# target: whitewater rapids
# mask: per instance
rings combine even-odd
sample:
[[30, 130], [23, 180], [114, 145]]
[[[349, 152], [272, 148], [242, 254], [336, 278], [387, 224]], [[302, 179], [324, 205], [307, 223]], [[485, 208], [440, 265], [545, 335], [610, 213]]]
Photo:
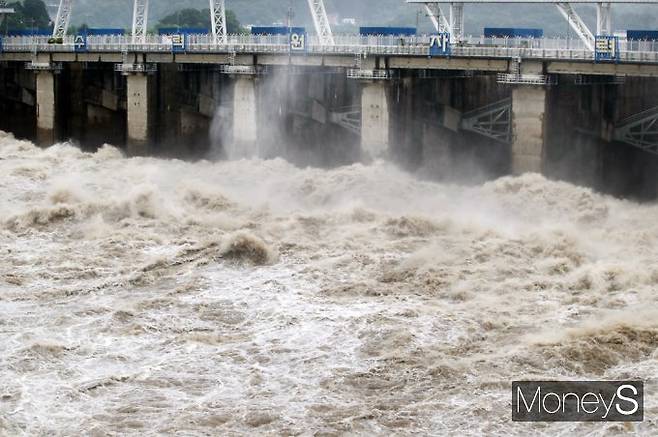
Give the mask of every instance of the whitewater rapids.
[[[0, 435], [338, 435], [575, 435], [658, 434], [658, 352], [658, 207], [619, 200], [535, 175], [508, 177], [472, 188], [424, 182], [384, 162], [326, 170], [297, 168], [282, 160], [185, 163], [181, 161], [126, 157], [109, 145], [90, 155], [64, 143], [44, 150], [0, 132]], [[640, 379], [645, 381], [645, 422], [640, 424], [512, 424], [510, 381], [519, 379]]]

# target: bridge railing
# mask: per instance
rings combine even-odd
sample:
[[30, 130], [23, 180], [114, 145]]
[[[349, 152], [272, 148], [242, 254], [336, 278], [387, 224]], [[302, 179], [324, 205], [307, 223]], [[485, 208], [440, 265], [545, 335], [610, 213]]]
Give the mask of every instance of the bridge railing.
[[[174, 48], [171, 37], [163, 35], [146, 35], [144, 42], [133, 43], [131, 36], [114, 35], [87, 36], [85, 50], [92, 52], [130, 52], [169, 53], [173, 51], [184, 51], [190, 53], [259, 53], [286, 54], [291, 52], [287, 35], [230, 35], [226, 44], [217, 44], [211, 35], [187, 35], [184, 47]], [[467, 36], [461, 42], [452, 46], [452, 55], [461, 57], [554, 59], [567, 60], [594, 60], [594, 54], [579, 40], [563, 38], [486, 38], [482, 36]], [[329, 46], [322, 45], [317, 36], [307, 36], [307, 43], [304, 52], [311, 54], [428, 56], [430, 37], [426, 35], [405, 37], [385, 36], [335, 35], [335, 45]], [[67, 36], [59, 43], [53, 43], [48, 36], [14, 36], [3, 38], [3, 51], [8, 52], [75, 52], [75, 36]], [[619, 62], [646, 63], [658, 63], [658, 43], [653, 41], [633, 41], [621, 39], [619, 45]]]

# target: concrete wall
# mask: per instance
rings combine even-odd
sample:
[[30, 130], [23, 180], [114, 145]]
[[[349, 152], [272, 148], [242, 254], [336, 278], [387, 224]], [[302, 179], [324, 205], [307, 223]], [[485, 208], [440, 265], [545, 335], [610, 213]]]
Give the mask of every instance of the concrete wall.
[[229, 158], [248, 157], [258, 156], [259, 139], [257, 123], [258, 112], [260, 108], [257, 102], [256, 80], [252, 77], [239, 76], [235, 79], [233, 93], [233, 113], [232, 142], [227, 145], [227, 153]]
[[361, 94], [362, 125], [361, 128], [361, 147], [364, 155], [373, 158], [385, 157], [389, 153], [390, 139], [389, 108], [387, 82], [383, 81], [376, 82], [363, 83]]
[[36, 137], [37, 143], [41, 145], [50, 145], [54, 143], [56, 139], [56, 104], [55, 75], [49, 71], [40, 71], [36, 77], [37, 128]]
[[[180, 66], [162, 63], [156, 74], [123, 76], [115, 72], [113, 64], [93, 62], [82, 64], [65, 63], [62, 73], [25, 71], [24, 62], [4, 62], [0, 69], [0, 127], [44, 144], [70, 138], [91, 149], [107, 141], [120, 146], [128, 142], [130, 154], [152, 154], [189, 158], [205, 157], [211, 145], [230, 152], [222, 157], [259, 156], [268, 157], [281, 156], [300, 165], [338, 166], [359, 160], [362, 149], [371, 157], [387, 155], [408, 169], [431, 179], [477, 182], [510, 173], [541, 172], [552, 178], [564, 179], [615, 194], [650, 198], [658, 195], [658, 156], [612, 140], [613, 129], [622, 119], [658, 105], [658, 78], [627, 78], [625, 84], [576, 84], [573, 76], [561, 76], [558, 85], [549, 88], [499, 85], [494, 74], [466, 75], [459, 71], [404, 71], [398, 80], [364, 83], [346, 78], [345, 70], [319, 66], [295, 67], [279, 65], [263, 77], [231, 77], [221, 74], [213, 64]], [[513, 145], [505, 144], [465, 130], [458, 124], [462, 114], [509, 97], [513, 98]], [[340, 114], [351, 112], [362, 119], [361, 133], [341, 125]], [[523, 64], [524, 72], [535, 72], [535, 65]]]
[[127, 77], [127, 151], [130, 156], [135, 156], [146, 155], [149, 150], [150, 117], [154, 114], [150, 114], [149, 95], [149, 76], [140, 74], [134, 74]]
[[541, 173], [543, 169], [544, 145], [545, 137], [546, 99], [546, 87], [534, 86], [518, 86], [512, 90], [512, 124], [513, 128], [512, 161], [511, 169], [514, 174], [521, 174], [527, 172]]
[[497, 177], [508, 173], [510, 166], [510, 146], [460, 128], [461, 114], [499, 101], [510, 96], [511, 89], [497, 84], [495, 75], [482, 75], [466, 76], [461, 72], [405, 72], [400, 80], [394, 81], [391, 86], [391, 150], [396, 161], [411, 171], [418, 172], [429, 179], [474, 183]]
[[586, 79], [585, 84], [576, 84], [574, 76], [561, 76], [559, 86], [550, 88], [545, 171], [549, 177], [565, 180], [619, 196], [631, 196], [643, 199], [650, 199], [658, 196], [658, 156], [636, 148], [630, 145], [611, 140], [612, 129], [624, 119], [658, 105], [658, 80], [650, 78], [626, 78], [622, 84], [605, 83], [612, 78], [598, 77]]
[[266, 158], [282, 157], [300, 166], [332, 166], [350, 164], [360, 159], [360, 134], [347, 126], [343, 117], [356, 115], [356, 120], [360, 119], [360, 85], [358, 81], [347, 79], [344, 69], [330, 69], [322, 67], [292, 68], [288, 66], [281, 66], [270, 70], [267, 74], [258, 79], [257, 96], [258, 103], [259, 155]]
[[0, 63], [0, 114], [0, 129], [14, 133], [17, 137], [35, 140], [36, 130], [36, 78], [34, 73], [24, 69], [24, 63], [12, 62]]
[[213, 141], [210, 137], [211, 124], [216, 110], [225, 96], [227, 78], [211, 66], [190, 66], [182, 69], [174, 64], [162, 64], [154, 76], [157, 85], [153, 99], [158, 103], [153, 122], [154, 126], [153, 151], [156, 155], [183, 158], [201, 158], [209, 152]]

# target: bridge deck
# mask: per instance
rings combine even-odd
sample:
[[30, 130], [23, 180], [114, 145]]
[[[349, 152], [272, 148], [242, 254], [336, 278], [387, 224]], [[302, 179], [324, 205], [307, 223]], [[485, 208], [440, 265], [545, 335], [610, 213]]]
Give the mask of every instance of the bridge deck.
[[357, 57], [367, 64], [377, 57], [389, 58], [388, 68], [412, 69], [433, 68], [496, 71], [505, 71], [510, 60], [531, 60], [548, 62], [550, 72], [561, 73], [638, 75], [658, 76], [658, 43], [654, 41], [632, 41], [620, 40], [617, 61], [595, 63], [595, 54], [577, 40], [544, 38], [540, 39], [466, 37], [462, 43], [452, 46], [450, 56], [430, 58], [429, 36], [397, 37], [335, 36], [336, 44], [332, 46], [321, 45], [313, 36], [303, 51], [291, 52], [287, 36], [230, 36], [226, 44], [214, 44], [210, 35], [189, 35], [183, 47], [174, 47], [166, 36], [149, 35], [145, 43], [133, 44], [130, 36], [88, 36], [83, 52], [77, 47], [73, 36], [65, 37], [62, 44], [49, 44], [49, 37], [9, 37], [3, 39], [3, 51], [0, 55], [0, 60], [30, 60], [39, 53], [50, 53], [55, 61], [66, 62], [82, 61], [121, 62], [128, 53], [145, 54], [147, 62], [225, 63], [231, 62], [253, 64], [253, 55], [258, 55], [258, 63], [263, 65], [289, 63], [300, 65], [316, 65], [353, 67]]

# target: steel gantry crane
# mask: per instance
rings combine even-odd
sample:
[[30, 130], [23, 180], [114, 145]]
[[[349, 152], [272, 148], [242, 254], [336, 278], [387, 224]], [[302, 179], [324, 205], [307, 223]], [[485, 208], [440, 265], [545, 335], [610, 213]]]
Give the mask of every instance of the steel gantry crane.
[[134, 0], [133, 10], [132, 31], [132, 40], [133, 44], [138, 43], [144, 43], [146, 37], [148, 26], [148, 10], [149, 0]]
[[227, 44], [227, 34], [226, 17], [225, 0], [209, 0], [210, 4], [211, 22], [213, 39], [215, 44]]
[[[321, 45], [334, 45], [334, 39], [323, 0], [307, 0], [316, 31]], [[225, 0], [209, 0], [211, 27], [214, 42], [219, 45], [228, 43], [227, 34]], [[133, 0], [132, 31], [132, 43], [143, 43], [147, 34], [148, 22], [149, 0]], [[66, 34], [70, 21], [73, 4], [73, 0], [60, 0], [53, 32], [53, 38], [63, 38]]]
[[[211, 30], [214, 42], [220, 44], [226, 44], [227, 40], [226, 14], [225, 9], [225, 0], [209, 0], [209, 5], [211, 26]], [[140, 43], [144, 42], [148, 27], [148, 10], [149, 0], [134, 0], [133, 19], [132, 33], [133, 43]]]
[[[147, 34], [148, 24], [149, 0], [133, 0], [132, 29], [132, 39], [133, 43], [143, 43]], [[225, 0], [209, 0], [212, 30], [213, 38], [216, 43], [224, 44], [227, 40], [225, 5]], [[53, 38], [63, 38], [66, 34], [70, 21], [73, 4], [73, 0], [60, 0], [59, 3], [53, 33]]]
[[439, 3], [425, 3], [424, 8], [434, 27], [436, 31], [443, 33], [449, 31], [450, 25]]
[[452, 43], [457, 41], [462, 37], [464, 26], [464, 20], [463, 3], [449, 2], [443, 2], [449, 6], [449, 13], [445, 14], [441, 6], [441, 2], [435, 1], [437, 2], [423, 2], [424, 8], [433, 25], [434, 29], [438, 32], [442, 33], [446, 32], [450, 33]]
[[73, 3], [73, 0], [60, 0], [54, 25], [52, 34], [53, 38], [63, 38], [66, 34], [70, 21]]
[[321, 46], [331, 46], [335, 44], [332, 32], [324, 4], [323, 0], [308, 0], [308, 3], [314, 24]]
[[594, 51], [595, 39], [595, 35], [590, 30], [580, 16], [576, 12], [571, 4], [566, 2], [556, 3], [556, 5], [559, 11], [568, 22], [569, 24], [590, 51]]
[[[466, 0], [405, 0], [409, 3], [423, 4], [437, 32], [445, 31], [450, 33], [453, 41], [459, 41], [463, 36], [464, 27], [463, 4], [554, 4], [562, 15], [568, 22], [571, 27], [589, 50], [594, 50], [595, 40], [596, 35], [610, 35], [613, 31], [611, 9], [611, 4], [658, 4], [658, 0], [611, 0], [607, 1], [597, 0]], [[591, 31], [572, 6], [576, 4], [595, 4], [597, 8], [597, 21], [596, 34]], [[441, 5], [449, 6], [450, 12], [448, 18], [442, 11]]]

